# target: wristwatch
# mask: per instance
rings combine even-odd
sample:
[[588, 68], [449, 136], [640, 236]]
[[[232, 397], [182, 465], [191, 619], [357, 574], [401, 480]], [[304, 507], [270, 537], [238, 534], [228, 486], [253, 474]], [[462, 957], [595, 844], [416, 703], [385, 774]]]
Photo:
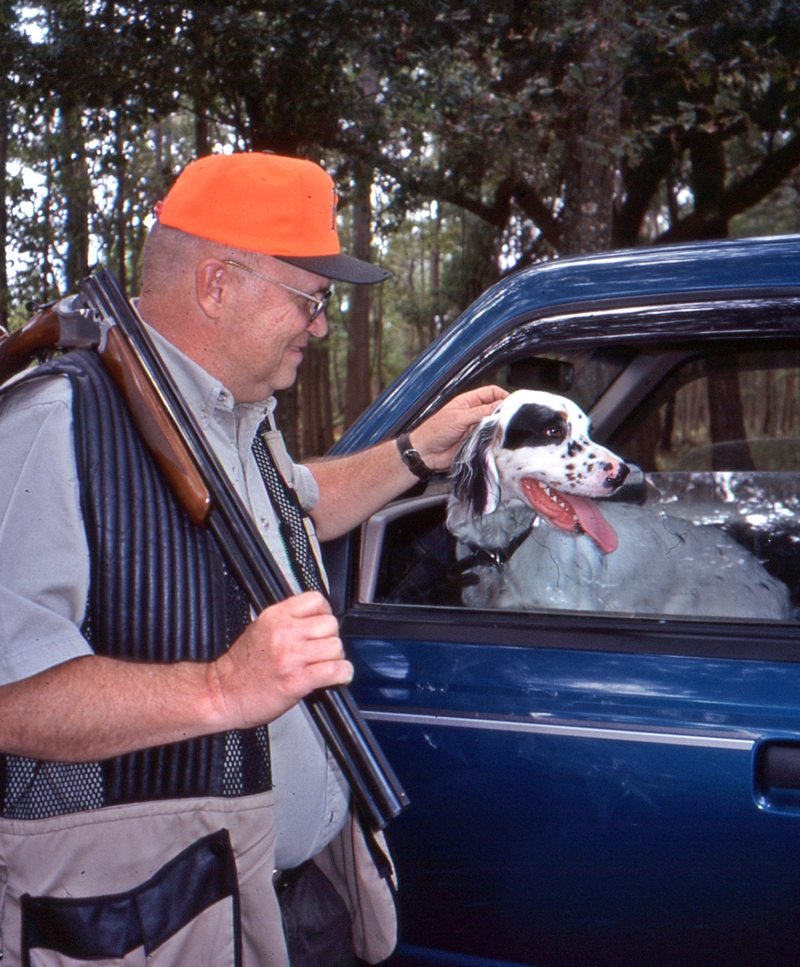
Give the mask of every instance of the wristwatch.
[[412, 446], [408, 433], [403, 433], [397, 438], [396, 442], [401, 458], [408, 469], [423, 482], [428, 480], [435, 472], [432, 468], [428, 467], [424, 462], [418, 451]]

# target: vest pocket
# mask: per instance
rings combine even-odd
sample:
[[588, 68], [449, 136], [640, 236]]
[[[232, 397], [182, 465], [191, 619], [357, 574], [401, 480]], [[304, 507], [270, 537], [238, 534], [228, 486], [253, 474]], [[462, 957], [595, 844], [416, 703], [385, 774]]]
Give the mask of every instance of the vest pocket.
[[[202, 955], [212, 963], [241, 967], [242, 953], [238, 882], [235, 860], [228, 830], [222, 829], [198, 840], [163, 866], [145, 882], [123, 893], [77, 898], [22, 895], [22, 967], [31, 967], [31, 950], [48, 951], [79, 963], [83, 961], [118, 963], [140, 948], [144, 956], [157, 963], [159, 950], [169, 946], [171, 959], [176, 956], [176, 944], [182, 955], [171, 962], [191, 963]], [[219, 921], [223, 900], [230, 902], [230, 930], [219, 931]], [[52, 960], [45, 958], [45, 963], [63, 963], [56, 955]], [[210, 920], [205, 931], [203, 920]], [[192, 930], [184, 931], [191, 923]]]

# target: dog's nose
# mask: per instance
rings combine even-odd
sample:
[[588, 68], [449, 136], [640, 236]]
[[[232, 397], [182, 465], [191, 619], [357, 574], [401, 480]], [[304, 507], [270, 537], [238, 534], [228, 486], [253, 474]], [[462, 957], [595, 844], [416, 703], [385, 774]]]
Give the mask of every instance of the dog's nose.
[[[607, 477], [605, 481], [605, 486], [614, 490], [618, 489], [624, 482], [627, 477], [630, 473], [630, 468], [627, 464], [620, 462], [618, 466], [616, 475]], [[612, 464], [606, 464], [604, 469], [611, 471], [614, 469]]]

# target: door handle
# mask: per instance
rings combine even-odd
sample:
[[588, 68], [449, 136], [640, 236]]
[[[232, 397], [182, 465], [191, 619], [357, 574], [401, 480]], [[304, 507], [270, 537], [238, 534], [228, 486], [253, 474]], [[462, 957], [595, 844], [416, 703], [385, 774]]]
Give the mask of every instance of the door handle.
[[757, 750], [755, 767], [757, 784], [763, 793], [771, 789], [795, 789], [800, 790], [800, 742], [790, 742], [777, 741], [763, 743]]

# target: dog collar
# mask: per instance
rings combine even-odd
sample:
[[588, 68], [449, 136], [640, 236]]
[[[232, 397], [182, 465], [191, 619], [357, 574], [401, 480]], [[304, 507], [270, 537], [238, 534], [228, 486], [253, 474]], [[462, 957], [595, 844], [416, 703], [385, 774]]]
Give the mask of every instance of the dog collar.
[[459, 573], [477, 566], [490, 566], [500, 571], [529, 536], [536, 518], [534, 518], [530, 525], [522, 531], [506, 546], [502, 548], [487, 549], [466, 541], [466, 545], [472, 553], [471, 555], [458, 561], [455, 566], [455, 571]]
[[424, 462], [418, 451], [411, 445], [410, 438], [408, 433], [403, 433], [396, 439], [396, 444], [402, 460], [408, 469], [423, 482], [428, 480], [435, 472], [432, 468], [428, 467]]

